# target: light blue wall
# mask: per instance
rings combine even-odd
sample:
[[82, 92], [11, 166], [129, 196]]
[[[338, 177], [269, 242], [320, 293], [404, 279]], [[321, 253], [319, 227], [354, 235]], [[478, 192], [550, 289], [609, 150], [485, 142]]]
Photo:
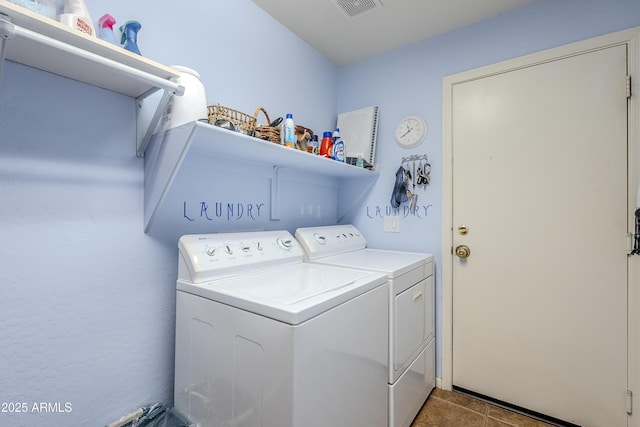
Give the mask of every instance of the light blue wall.
[[335, 119], [337, 71], [330, 62], [249, 0], [219, 1], [186, 0], [179, 2], [160, 2], [151, 0], [106, 2], [95, 0], [85, 0], [95, 22], [105, 13], [110, 13], [118, 22], [116, 26], [122, 25], [128, 20], [139, 20], [142, 25], [138, 40], [139, 49], [144, 56], [167, 65], [183, 65], [197, 70], [206, 89], [208, 104], [218, 103], [250, 113], [262, 105], [272, 119], [291, 111], [297, 124], [303, 124], [313, 129], [333, 126]]
[[[0, 414], [0, 426], [77, 426], [104, 425], [142, 405], [159, 401], [172, 403], [174, 294], [177, 261], [176, 242], [142, 234], [142, 160], [135, 157], [134, 100], [7, 61], [0, 89], [0, 344], [0, 401], [28, 403], [28, 414]], [[444, 75], [640, 23], [638, 0], [545, 0], [479, 24], [349, 67], [337, 69], [248, 0], [166, 3], [149, 0], [112, 2], [107, 8], [96, 0], [86, 1], [94, 20], [109, 11], [120, 22], [138, 18], [143, 24], [139, 42], [143, 55], [163, 63], [185, 65], [200, 71], [210, 103], [219, 102], [248, 112], [263, 105], [274, 117], [292, 111], [298, 122], [317, 130], [332, 128], [337, 112], [375, 104], [382, 108], [378, 157], [382, 175], [363, 209], [350, 218], [367, 234], [371, 246], [426, 251], [440, 255], [441, 164], [441, 79]], [[419, 204], [433, 204], [425, 218], [402, 218], [400, 234], [383, 234], [380, 220], [367, 218], [367, 208], [387, 205], [391, 191], [390, 181], [402, 155], [427, 152], [433, 162], [432, 185], [419, 195]], [[399, 117], [417, 113], [429, 120], [430, 132], [426, 142], [414, 151], [402, 151], [393, 143], [393, 128]], [[71, 413], [33, 413], [34, 403], [71, 403]]]
[[[0, 413], [0, 425], [15, 426], [104, 425], [143, 403], [170, 398], [172, 390], [171, 372], [173, 360], [174, 291], [170, 278], [176, 274], [175, 249], [155, 241], [141, 232], [143, 168], [133, 152], [134, 124], [134, 105], [130, 98], [81, 84], [8, 61], [0, 92], [0, 358], [0, 401], [28, 403], [27, 414]], [[40, 413], [33, 410], [33, 403], [52, 403], [56, 411], [70, 402], [70, 413]]]
[[[0, 89], [0, 403], [27, 403], [27, 413], [0, 413], [0, 426], [103, 426], [141, 406], [156, 402], [172, 403], [175, 311], [175, 282], [177, 271], [177, 242], [143, 234], [143, 160], [135, 156], [135, 100], [8, 61]], [[325, 59], [248, 0], [183, 1], [179, 4], [152, 0], [105, 2], [90, 0], [86, 3], [95, 21], [108, 11], [120, 22], [137, 17], [143, 24], [139, 43], [143, 54], [162, 63], [187, 65], [201, 72], [210, 103], [219, 102], [251, 113], [260, 105], [276, 116], [292, 111], [300, 123], [319, 128], [334, 126], [337, 70]], [[63, 413], [37, 413], [32, 404], [51, 403], [49, 409]]]
[[[380, 117], [377, 155], [381, 176], [368, 196], [363, 209], [347, 219], [363, 231], [371, 247], [376, 247], [434, 253], [436, 257], [436, 281], [437, 375], [441, 375], [441, 280], [439, 267], [441, 263], [442, 179], [442, 78], [448, 75], [604, 34], [640, 25], [640, 3], [636, 0], [540, 0], [529, 5], [453, 32], [340, 69], [338, 88], [338, 111], [348, 111], [371, 105], [380, 105]], [[384, 233], [383, 218], [389, 210], [389, 201], [395, 180], [395, 174], [403, 157], [414, 154], [427, 154], [432, 164], [431, 182], [426, 190], [417, 189], [419, 207], [429, 206], [427, 215], [419, 208], [420, 216], [407, 215], [403, 207], [400, 212], [400, 233]], [[419, 114], [428, 122], [429, 132], [425, 142], [413, 149], [403, 149], [395, 143], [394, 130], [396, 124], [403, 116]]]

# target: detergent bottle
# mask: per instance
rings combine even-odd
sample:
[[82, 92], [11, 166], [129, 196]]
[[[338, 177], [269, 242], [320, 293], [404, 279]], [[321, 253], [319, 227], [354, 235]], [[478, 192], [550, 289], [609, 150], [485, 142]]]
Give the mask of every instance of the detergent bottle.
[[116, 22], [115, 18], [114, 18], [109, 14], [105, 14], [98, 20], [99, 26], [99, 32], [98, 34], [99, 38], [115, 45], [118, 45], [113, 30], [113, 26]]
[[123, 48], [139, 55], [141, 55], [140, 51], [137, 44], [137, 34], [141, 28], [141, 24], [137, 21], [128, 21], [119, 28], [122, 33], [121, 40], [121, 44], [123, 44]]
[[95, 32], [90, 15], [83, 0], [65, 0], [64, 13], [58, 15], [58, 19], [62, 24], [78, 30], [95, 37]]
[[324, 132], [320, 148], [320, 155], [329, 158], [333, 158], [333, 140], [331, 132]]
[[341, 162], [345, 162], [345, 146], [343, 141], [340, 135], [340, 129], [336, 128], [333, 134], [333, 159]]

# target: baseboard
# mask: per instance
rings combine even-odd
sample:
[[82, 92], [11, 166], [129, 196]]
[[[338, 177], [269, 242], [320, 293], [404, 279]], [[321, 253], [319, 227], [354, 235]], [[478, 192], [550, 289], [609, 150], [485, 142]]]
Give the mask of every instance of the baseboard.
[[439, 389], [442, 389], [442, 379], [440, 377], [436, 377], [435, 380], [435, 387]]

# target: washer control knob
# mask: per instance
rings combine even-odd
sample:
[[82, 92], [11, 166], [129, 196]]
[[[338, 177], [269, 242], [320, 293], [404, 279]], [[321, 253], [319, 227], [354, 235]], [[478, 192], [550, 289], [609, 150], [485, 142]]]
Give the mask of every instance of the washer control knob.
[[216, 252], [216, 251], [215, 247], [214, 247], [207, 248], [206, 253], [206, 254], [210, 256], [214, 256]]
[[250, 248], [250, 246], [246, 244], [242, 246], [242, 251], [245, 252], [249, 252]]
[[233, 251], [231, 247], [229, 246], [231, 245], [225, 245], [225, 252], [230, 255], [233, 254]]
[[313, 235], [315, 239], [318, 243], [323, 245], [326, 244], [326, 237], [323, 235], [317, 233]]
[[278, 245], [283, 249], [288, 250], [290, 250], [292, 246], [292, 240], [290, 239], [285, 239], [279, 238], [277, 241]]
[[261, 242], [257, 242], [256, 247], [259, 251], [262, 251], [263, 249], [263, 244]]

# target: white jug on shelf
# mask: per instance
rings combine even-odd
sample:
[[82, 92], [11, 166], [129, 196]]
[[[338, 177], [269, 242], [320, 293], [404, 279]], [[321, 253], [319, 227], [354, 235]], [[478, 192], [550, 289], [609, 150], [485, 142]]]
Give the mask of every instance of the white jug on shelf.
[[186, 123], [208, 118], [208, 110], [206, 100], [206, 94], [204, 86], [201, 81], [199, 73], [192, 69], [182, 66], [174, 65], [170, 66], [181, 73], [177, 83], [185, 87], [185, 93], [181, 96], [171, 96], [162, 119], [161, 125], [161, 129], [164, 130], [176, 127]]

